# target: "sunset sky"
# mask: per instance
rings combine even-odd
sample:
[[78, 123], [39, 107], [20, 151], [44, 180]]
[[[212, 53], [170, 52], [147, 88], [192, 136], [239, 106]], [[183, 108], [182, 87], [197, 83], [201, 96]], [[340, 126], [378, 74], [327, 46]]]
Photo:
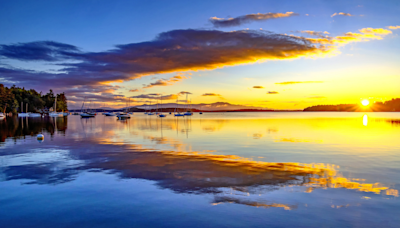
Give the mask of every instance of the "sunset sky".
[[209, 1], [0, 1], [0, 83], [10, 86], [14, 85], [46, 92], [51, 89], [58, 93], [65, 92], [71, 109], [80, 107], [85, 96], [99, 106], [122, 107], [130, 96], [133, 106], [148, 101], [156, 102], [161, 95], [165, 102], [175, 102], [178, 96], [181, 101], [186, 98], [185, 92], [191, 92], [189, 97], [193, 103], [205, 103], [226, 102], [231, 104], [278, 109], [300, 109], [319, 104], [359, 103], [363, 100], [382, 101], [400, 97], [400, 1]]

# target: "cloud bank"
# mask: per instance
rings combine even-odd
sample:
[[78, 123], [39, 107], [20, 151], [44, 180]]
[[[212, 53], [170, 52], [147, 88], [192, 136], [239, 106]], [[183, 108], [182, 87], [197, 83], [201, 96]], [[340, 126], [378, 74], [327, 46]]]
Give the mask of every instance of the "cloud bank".
[[[198, 30], [194, 29], [176, 30], [160, 33], [155, 39], [145, 42], [116, 45], [114, 49], [97, 52], [86, 52], [73, 45], [51, 41], [41, 41], [0, 45], [0, 59], [27, 62], [40, 62], [46, 64], [52, 64], [62, 69], [50, 71], [36, 71], [28, 69], [23, 69], [4, 64], [0, 65], [0, 81], [8, 86], [15, 84], [19, 86], [45, 91], [51, 88], [56, 92], [65, 92], [71, 102], [77, 102], [90, 95], [96, 101], [125, 101], [126, 97], [113, 94], [124, 87], [109, 83], [123, 82], [149, 75], [177, 72], [208, 70], [230, 66], [260, 62], [264, 61], [293, 59], [305, 57], [323, 57], [329, 55], [340, 46], [348, 43], [380, 39], [393, 32], [380, 28], [363, 28], [357, 33], [350, 32], [334, 37], [307, 38], [299, 36], [273, 33], [274, 32], [248, 30], [227, 32], [216, 30]], [[168, 79], [162, 79], [144, 86], [148, 88], [171, 85], [185, 78], [178, 75]], [[313, 31], [307, 31], [308, 35]]]

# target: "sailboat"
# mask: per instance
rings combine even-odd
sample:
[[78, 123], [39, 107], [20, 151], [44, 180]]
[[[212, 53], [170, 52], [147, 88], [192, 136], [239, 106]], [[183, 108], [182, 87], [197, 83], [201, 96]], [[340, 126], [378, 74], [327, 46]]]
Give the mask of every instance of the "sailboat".
[[[130, 99], [129, 97], [128, 106], [129, 108], [127, 108], [127, 111], [129, 111], [130, 106]], [[133, 112], [128, 112], [129, 116], [130, 115], [133, 115]]]
[[149, 111], [148, 115], [153, 115], [155, 114], [151, 112], [151, 100], [150, 102], [150, 106], [149, 104], [150, 112]]
[[[186, 94], [187, 109], [186, 113], [183, 114], [186, 116], [192, 116], [193, 114], [191, 110], [189, 110], [188, 96], [187, 98], [188, 94]], [[190, 102], [190, 107], [191, 105], [191, 100]]]
[[160, 108], [161, 110], [158, 116], [161, 118], [164, 117], [166, 117], [166, 115], [162, 114], [162, 98], [160, 95]]
[[[23, 109], [23, 102], [21, 102], [21, 111], [22, 112], [18, 113], [18, 117], [28, 117], [29, 115], [29, 113], [25, 112], [24, 114]], [[26, 110], [27, 112], [27, 107]]]
[[87, 112], [87, 111], [88, 110], [84, 111], [84, 107], [86, 99], [87, 98], [85, 98], [82, 105], [81, 110], [81, 114], [79, 115], [83, 118], [88, 118], [95, 117], [95, 114]]
[[119, 120], [131, 118], [129, 114], [127, 113], [128, 107], [126, 107], [125, 112], [119, 113], [117, 116]]
[[201, 110], [201, 104], [199, 110], [200, 111], [199, 114], [203, 114], [203, 112]]
[[56, 96], [54, 104], [54, 112], [49, 113], [49, 116], [54, 117], [61, 117], [64, 115], [62, 113], [58, 113], [55, 111], [57, 110], [56, 107], [57, 102], [56, 104], [57, 98]]
[[177, 116], [175, 117], [180, 116], [184, 116], [184, 114], [181, 114], [179, 111], [178, 102], [180, 101], [178, 99], [180, 98], [177, 98], [175, 111], [174, 112], [174, 116]]
[[5, 112], [6, 112], [7, 105], [6, 103], [4, 110], [3, 109], [4, 113], [2, 112], [0, 112], [0, 120], [3, 120], [6, 116]]

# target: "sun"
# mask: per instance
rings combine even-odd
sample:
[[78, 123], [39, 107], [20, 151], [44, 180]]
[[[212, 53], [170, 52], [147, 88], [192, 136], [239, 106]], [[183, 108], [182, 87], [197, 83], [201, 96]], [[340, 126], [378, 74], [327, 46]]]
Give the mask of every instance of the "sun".
[[365, 99], [361, 101], [362, 105], [367, 106], [368, 106], [370, 102], [368, 101], [370, 100]]

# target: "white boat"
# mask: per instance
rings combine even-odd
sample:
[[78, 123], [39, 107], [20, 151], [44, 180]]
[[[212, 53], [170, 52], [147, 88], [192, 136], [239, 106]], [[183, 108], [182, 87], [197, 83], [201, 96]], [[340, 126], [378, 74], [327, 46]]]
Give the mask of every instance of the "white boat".
[[4, 113], [0, 113], [0, 120], [3, 120], [5, 118], [5, 114]]
[[40, 117], [43, 116], [39, 113], [29, 113], [29, 117]]
[[57, 98], [56, 96], [54, 103], [54, 112], [50, 112], [49, 115], [51, 117], [61, 117], [64, 115], [61, 113], [57, 113], [56, 110], [57, 110], [56, 107], [57, 107], [56, 104]]
[[28, 117], [29, 115], [29, 113], [18, 113], [18, 117]]
[[118, 119], [126, 119], [131, 118], [129, 114], [127, 113], [119, 113], [121, 114], [117, 115]]
[[29, 113], [27, 113], [28, 108], [28, 104], [26, 104], [26, 112], [23, 112], [23, 102], [21, 102], [21, 110], [20, 111], [22, 112], [18, 113], [18, 117], [28, 117], [29, 115]]
[[95, 115], [97, 114], [93, 112], [89, 112], [89, 110], [84, 111], [86, 110], [84, 110], [86, 98], [85, 96], [81, 109], [80, 117], [81, 116], [83, 118], [89, 118], [97, 116]]
[[89, 113], [82, 113], [79, 115], [83, 118], [86, 118], [95, 117], [95, 114]]
[[188, 94], [186, 94], [186, 96], [187, 108], [186, 106], [187, 110], [184, 114], [186, 116], [192, 116], [193, 114], [191, 110], [188, 109], [191, 109], [191, 102], [190, 102], [190, 106], [189, 105], [188, 100]]
[[181, 116], [185, 116], [179, 112], [179, 108], [178, 103], [179, 101], [177, 97], [176, 103], [176, 107], [174, 111], [174, 116], [176, 117]]
[[[162, 98], [160, 94], [160, 110], [161, 110], [158, 116], [158, 117], [162, 118], [167, 116], [163, 114], [162, 113]], [[158, 112], [158, 109], [157, 110]]]
[[116, 114], [111, 112], [107, 112], [103, 114], [106, 116], [116, 116]]
[[131, 118], [127, 111], [128, 111], [128, 107], [126, 107], [126, 112], [122, 112], [117, 115], [118, 119], [122, 120], [120, 119], [126, 119]]
[[50, 115], [48, 116], [53, 117], [63, 117], [63, 113], [52, 112], [48, 114]]
[[68, 116], [70, 114], [67, 112], [62, 112], [63, 117], [64, 116]]

